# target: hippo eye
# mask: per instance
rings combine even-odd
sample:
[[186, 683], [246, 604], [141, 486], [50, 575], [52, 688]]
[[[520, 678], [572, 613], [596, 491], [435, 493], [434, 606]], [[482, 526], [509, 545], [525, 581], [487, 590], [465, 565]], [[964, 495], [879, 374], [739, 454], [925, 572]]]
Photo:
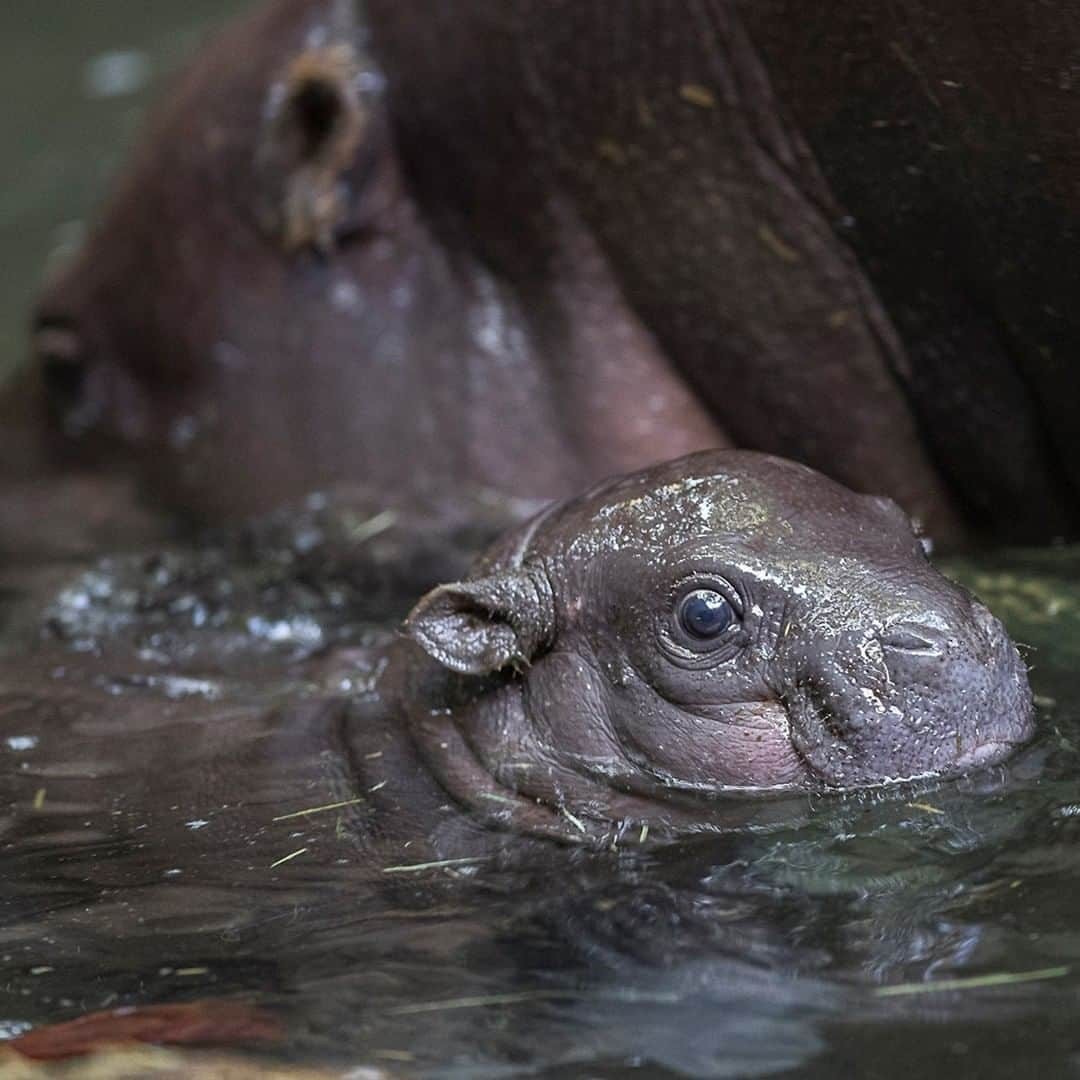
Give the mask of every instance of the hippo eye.
[[724, 633], [734, 621], [735, 615], [731, 604], [723, 594], [711, 589], [699, 589], [687, 594], [679, 604], [677, 615], [680, 626], [689, 636], [701, 640], [713, 639]]

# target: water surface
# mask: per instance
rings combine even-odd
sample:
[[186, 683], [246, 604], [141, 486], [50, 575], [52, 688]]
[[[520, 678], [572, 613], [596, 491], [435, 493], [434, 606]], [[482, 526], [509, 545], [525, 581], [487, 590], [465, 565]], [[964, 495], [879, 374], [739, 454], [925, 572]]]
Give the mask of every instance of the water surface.
[[388, 866], [359, 843], [365, 810], [332, 737], [342, 707], [361, 723], [397, 598], [380, 592], [337, 556], [333, 503], [223, 546], [111, 557], [88, 566], [21, 567], [5, 575], [0, 693], [4, 804], [0, 1016], [7, 1031], [110, 1006], [239, 996], [281, 1012], [290, 1032], [283, 1054], [311, 1062], [388, 1064], [422, 1076], [830, 1076], [853, 1067], [863, 1076], [1007, 1076], [1022, 1062], [1057, 1075], [1075, 1067], [1080, 921], [1075, 905], [1080, 797], [1075, 656], [1080, 647], [1080, 555], [1071, 551], [1000, 554], [953, 564], [1007, 619], [1028, 653], [1042, 714], [1039, 739], [1008, 765], [958, 781], [838, 797], [737, 804], [726, 833], [663, 849], [628, 835], [613, 851], [586, 853], [554, 845], [523, 863], [511, 845], [490, 860], [417, 869], [405, 850]]

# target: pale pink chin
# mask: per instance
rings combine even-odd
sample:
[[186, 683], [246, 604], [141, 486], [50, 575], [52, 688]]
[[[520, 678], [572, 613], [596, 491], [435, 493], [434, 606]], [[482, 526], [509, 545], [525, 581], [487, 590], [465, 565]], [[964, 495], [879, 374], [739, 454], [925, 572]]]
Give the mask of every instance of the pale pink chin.
[[789, 716], [785, 707], [775, 702], [750, 702], [720, 706], [686, 715], [677, 739], [647, 748], [650, 761], [675, 779], [694, 786], [734, 788], [786, 788], [807, 786], [810, 774], [806, 763], [793, 746]]
[[954, 767], [957, 771], [966, 770], [993, 765], [1005, 760], [1015, 752], [1019, 744], [1011, 741], [990, 741], [960, 755], [957, 759]]

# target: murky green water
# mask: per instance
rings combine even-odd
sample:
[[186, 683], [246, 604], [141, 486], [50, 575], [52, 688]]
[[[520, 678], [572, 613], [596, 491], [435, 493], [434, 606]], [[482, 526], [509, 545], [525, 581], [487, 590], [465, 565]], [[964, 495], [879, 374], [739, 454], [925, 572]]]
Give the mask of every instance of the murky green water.
[[0, 293], [0, 381], [23, 356], [26, 307], [48, 265], [78, 243], [91, 209], [98, 204], [130, 144], [148, 101], [167, 84], [169, 75], [214, 24], [250, 5], [241, 0], [118, 0], [35, 0], [0, 4], [0, 93], [5, 104], [0, 113], [0, 245], [5, 255]]
[[[302, 515], [225, 547], [0, 570], [0, 1034], [110, 1006], [237, 996], [279, 1010], [288, 1023], [287, 1057], [344, 1064], [375, 1063], [430, 1077], [992, 1077], [1080, 1075], [1080, 685], [1080, 554], [1066, 550], [984, 556], [952, 567], [1002, 615], [1026, 649], [1040, 710], [1040, 737], [1010, 765], [957, 782], [852, 797], [748, 806], [729, 834], [664, 850], [636, 845], [599, 855], [552, 848], [542, 858], [387, 874], [355, 845], [349, 808], [297, 817], [288, 814], [353, 796], [327, 735], [332, 708], [363, 708], [389, 615], [408, 601], [340, 556], [340, 534], [319, 515]], [[0, 302], [0, 369], [20, 353], [24, 304], [48, 256], [72, 240], [127, 140], [146, 97], [192, 39], [230, 4], [116, 0], [74, 5], [52, 0], [0, 9], [0, 71], [7, 84], [0, 227], [9, 272]], [[343, 667], [325, 659], [340, 646], [361, 647]]]

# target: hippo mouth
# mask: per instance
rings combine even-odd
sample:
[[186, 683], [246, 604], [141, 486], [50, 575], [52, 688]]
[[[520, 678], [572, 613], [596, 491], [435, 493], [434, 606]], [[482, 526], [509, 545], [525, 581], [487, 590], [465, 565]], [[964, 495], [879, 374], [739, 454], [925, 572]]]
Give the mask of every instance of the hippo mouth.
[[975, 768], [989, 767], [1000, 763], [1013, 755], [1028, 740], [994, 740], [986, 743], [963, 753], [956, 760], [955, 766], [958, 771], [968, 771]]

